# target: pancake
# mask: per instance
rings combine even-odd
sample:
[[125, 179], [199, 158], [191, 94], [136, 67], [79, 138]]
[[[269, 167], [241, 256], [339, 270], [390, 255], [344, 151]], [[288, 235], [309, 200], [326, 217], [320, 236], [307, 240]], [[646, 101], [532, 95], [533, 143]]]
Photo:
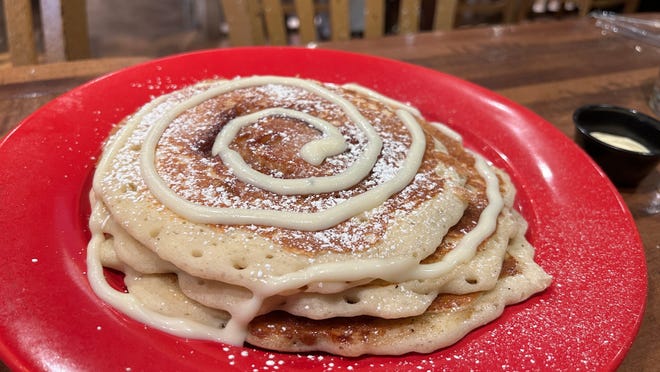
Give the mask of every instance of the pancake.
[[[458, 266], [447, 274], [423, 280], [416, 280], [398, 283], [389, 283], [381, 281], [375, 281], [368, 284], [347, 289], [339, 293], [323, 294], [305, 292], [282, 297], [281, 304], [275, 308], [292, 314], [313, 319], [367, 315], [388, 319], [418, 315], [424, 312], [438, 294], [463, 294], [492, 289], [495, 285], [500, 272], [502, 260], [509, 240], [516, 232], [513, 218], [509, 216], [501, 219], [507, 226], [501, 228], [482, 244], [482, 248], [470, 262]], [[187, 290], [188, 296], [196, 299], [205, 304], [207, 298], [199, 297]]]
[[507, 256], [503, 263], [502, 273], [493, 290], [460, 295], [438, 295], [426, 311], [420, 316], [395, 319], [385, 319], [374, 317], [333, 318], [328, 320], [316, 320], [292, 316], [283, 312], [275, 312], [257, 317], [250, 324], [247, 340], [250, 344], [264, 348], [290, 352], [324, 351], [332, 354], [355, 357], [365, 354], [386, 355], [399, 355], [411, 352], [427, 353], [450, 345], [458, 341], [467, 333], [499, 317], [507, 305], [517, 303], [546, 288], [552, 279], [533, 261], [534, 248], [519, 233], [509, 247]]
[[[515, 188], [507, 175], [479, 155], [464, 148], [460, 136], [442, 124], [427, 122], [415, 108], [354, 84], [339, 85], [294, 78], [262, 76], [203, 82], [157, 98], [120, 123], [104, 146], [90, 193], [92, 238], [88, 246], [88, 274], [93, 290], [106, 302], [140, 321], [176, 335], [242, 345], [246, 340], [256, 346], [285, 351], [326, 351], [342, 355], [397, 354], [412, 351], [428, 352], [456, 341], [462, 334], [497, 317], [505, 305], [524, 299], [548, 286], [549, 278], [533, 261], [533, 250], [523, 237], [528, 225], [514, 209]], [[104, 281], [103, 267], [123, 271], [128, 293], [118, 292]], [[355, 337], [337, 338], [364, 321], [383, 337], [364, 334], [363, 346]], [[466, 307], [448, 311], [440, 304], [453, 297]], [[405, 323], [422, 337], [417, 341], [403, 336]], [[294, 333], [267, 331], [273, 327], [286, 327]], [[424, 330], [424, 326], [437, 330], [436, 338]]]
[[[474, 292], [462, 295], [440, 294], [434, 297], [426, 310], [418, 316], [390, 319], [367, 316], [345, 317], [316, 320], [292, 315], [282, 311], [273, 311], [257, 317], [250, 322], [246, 341], [253, 345], [268, 349], [290, 352], [322, 351], [345, 356], [356, 356], [367, 354], [399, 355], [411, 352], [430, 352], [457, 342], [468, 332], [497, 318], [507, 305], [518, 303], [548, 286], [551, 279], [533, 260], [534, 249], [525, 239], [523, 230], [516, 233], [509, 243], [496, 285], [491, 290]], [[206, 335], [212, 340], [222, 336], [220, 330], [230, 318], [229, 314], [201, 304], [184, 296], [175, 277], [167, 274], [150, 274], [140, 275], [128, 269], [127, 288], [139, 297], [144, 307], [156, 313], [184, 323], [189, 327], [202, 327], [207, 329]]]
[[163, 260], [150, 250], [130, 236], [110, 215], [104, 204], [97, 201], [93, 193], [90, 193], [90, 203], [96, 214], [90, 218], [97, 221], [106, 237], [106, 239], [101, 250], [101, 257], [100, 262], [106, 267], [118, 270], [123, 271], [128, 267], [133, 270], [142, 273], [150, 274], [161, 273], [173, 273], [178, 269], [172, 264]]
[[180, 290], [176, 284], [177, 280], [176, 276], [172, 274], [141, 274], [127, 269], [125, 282], [127, 289], [135, 298], [154, 312], [175, 319], [179, 318], [188, 320], [195, 323], [204, 325], [212, 329], [220, 329], [225, 327], [231, 316], [226, 312], [202, 306], [187, 298]]

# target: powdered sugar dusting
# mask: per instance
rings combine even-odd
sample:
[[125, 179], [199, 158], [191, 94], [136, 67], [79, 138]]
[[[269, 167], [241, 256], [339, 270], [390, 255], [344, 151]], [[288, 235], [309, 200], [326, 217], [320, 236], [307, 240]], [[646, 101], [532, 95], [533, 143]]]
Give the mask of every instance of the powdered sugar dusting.
[[[367, 141], [365, 135], [336, 105], [298, 87], [273, 84], [235, 90], [207, 101], [185, 112], [174, 120], [164, 132], [157, 148], [156, 165], [159, 174], [169, 187], [181, 197], [197, 204], [218, 208], [234, 208], [313, 213], [337, 206], [357, 195], [361, 194], [395, 178], [405, 161], [410, 148], [411, 138], [409, 133], [390, 107], [367, 99], [355, 93], [345, 94], [370, 122], [383, 140], [382, 151], [369, 175], [354, 187], [329, 193], [306, 195], [279, 195], [238, 180], [219, 158], [209, 155], [210, 144], [224, 124], [233, 117], [271, 107], [281, 107], [302, 111], [321, 118], [335, 125], [347, 140], [347, 149], [342, 153], [328, 158], [318, 166], [311, 166], [300, 159], [296, 150], [309, 140], [309, 134], [302, 135], [301, 129], [315, 131], [301, 123], [279, 117], [276, 127], [268, 127], [268, 120], [241, 129], [237, 138], [246, 137], [247, 141], [236, 140], [233, 146], [254, 169], [275, 177], [320, 177], [340, 173], [352, 165], [363, 154]], [[362, 251], [369, 248], [382, 237], [394, 212], [410, 211], [443, 190], [443, 180], [433, 171], [433, 164], [428, 164], [398, 196], [377, 207], [366, 217], [355, 217], [333, 228], [311, 233], [290, 231], [273, 233], [273, 228], [253, 226], [247, 227], [259, 233], [273, 235], [278, 243], [304, 250]], [[176, 103], [204, 88], [196, 87], [178, 93], [145, 115], [122, 151], [110, 177], [122, 178], [120, 184], [131, 185], [124, 191], [140, 197], [145, 187], [136, 165], [141, 143], [153, 123]], [[354, 233], [368, 228], [373, 232], [367, 235]], [[340, 91], [338, 87], [330, 86], [333, 90]]]

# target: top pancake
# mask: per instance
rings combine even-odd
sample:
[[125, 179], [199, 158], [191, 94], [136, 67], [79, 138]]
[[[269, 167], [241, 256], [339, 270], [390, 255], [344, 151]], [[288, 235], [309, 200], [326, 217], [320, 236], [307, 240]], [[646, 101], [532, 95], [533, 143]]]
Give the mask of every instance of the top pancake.
[[[193, 276], [244, 286], [258, 292], [265, 282], [281, 282], [286, 278], [288, 289], [310, 284], [309, 278], [287, 277], [292, 272], [314, 271], [319, 265], [351, 262], [359, 267], [360, 262], [374, 264], [371, 271], [348, 269], [335, 281], [350, 282], [372, 278], [390, 279], [382, 275], [406, 270], [434, 252], [450, 227], [460, 219], [468, 202], [464, 186], [469, 168], [474, 167], [474, 158], [463, 149], [459, 141], [434, 130], [420, 117], [413, 116], [425, 132], [426, 142], [421, 166], [411, 182], [383, 204], [351, 217], [335, 226], [317, 231], [304, 231], [270, 226], [193, 223], [181, 217], [164, 206], [145, 184], [140, 166], [140, 158], [147, 133], [158, 120], [177, 108], [190, 97], [210, 89], [214, 84], [203, 83], [165, 96], [146, 106], [124, 123], [109, 141], [95, 177], [94, 190], [118, 222], [133, 237], [167, 261]], [[280, 210], [313, 213], [339, 204], [397, 176], [410, 148], [411, 134], [397, 114], [402, 108], [351, 89], [327, 84], [322, 87], [346, 99], [371, 123], [383, 142], [383, 147], [371, 172], [356, 185], [345, 190], [306, 195], [282, 195], [261, 189], [238, 179], [211, 150], [213, 138], [231, 119], [271, 107], [282, 107], [320, 117], [335, 126], [348, 140], [348, 149], [318, 165], [312, 165], [300, 159], [299, 152], [303, 145], [319, 136], [319, 132], [299, 120], [277, 116], [266, 117], [240, 130], [230, 145], [254, 169], [277, 178], [320, 177], [344, 171], [359, 159], [367, 145], [364, 136], [342, 108], [315, 94], [299, 87], [282, 84], [265, 84], [229, 91], [210, 98], [176, 116], [159, 139], [155, 154], [157, 175], [180, 197], [194, 203], [212, 207]]]

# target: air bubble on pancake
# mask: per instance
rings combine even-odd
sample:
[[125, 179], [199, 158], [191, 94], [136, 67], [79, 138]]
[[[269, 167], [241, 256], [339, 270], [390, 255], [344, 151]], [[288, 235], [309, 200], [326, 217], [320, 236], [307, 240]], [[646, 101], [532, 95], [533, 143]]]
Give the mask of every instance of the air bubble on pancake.
[[467, 278], [466, 277], [465, 282], [471, 285], [474, 285], [478, 283], [478, 280], [474, 278]]
[[200, 249], [193, 249], [191, 252], [191, 256], [197, 258], [199, 258], [203, 256], [203, 251]]
[[155, 239], [156, 237], [157, 239], [161, 232], [161, 229], [159, 228], [155, 228], [149, 231], [149, 235], [150, 237]]
[[345, 296], [344, 297], [344, 301], [348, 304], [356, 304], [360, 302], [360, 298], [357, 296], [351, 295], [347, 295]]

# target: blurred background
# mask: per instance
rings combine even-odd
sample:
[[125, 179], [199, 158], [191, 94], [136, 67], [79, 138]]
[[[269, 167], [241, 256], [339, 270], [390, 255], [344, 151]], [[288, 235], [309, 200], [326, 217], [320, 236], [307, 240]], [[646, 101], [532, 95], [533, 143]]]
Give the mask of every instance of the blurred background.
[[[220, 0], [86, 0], [86, 7], [91, 57], [134, 56], [158, 57], [192, 50], [230, 46], [227, 34], [228, 28]], [[523, 18], [514, 21], [519, 22], [578, 16], [578, 0], [529, 0], [528, 10], [522, 12]], [[467, 12], [456, 16], [455, 27], [477, 27], [484, 24], [494, 24], [503, 22], [500, 15], [478, 15]], [[394, 33], [399, 0], [386, 0], [386, 33]], [[431, 29], [430, 20], [425, 20], [425, 16], [433, 14], [432, 8], [435, 1], [422, 0], [421, 30]], [[642, 12], [660, 11], [660, 0], [639, 0], [637, 11]], [[319, 36], [323, 38], [329, 26], [327, 17], [319, 13], [315, 19]], [[0, 17], [0, 53], [8, 51], [5, 28], [4, 12]], [[286, 21], [290, 43], [296, 44], [296, 19], [294, 15]], [[40, 1], [32, 0], [36, 32], [34, 37], [39, 39]], [[351, 31], [359, 35], [362, 26], [360, 17], [351, 17]], [[352, 9], [360, 10], [363, 5], [363, 0], [353, 0], [349, 2]], [[460, 0], [469, 3], [492, 2], [497, 0]], [[618, 12], [622, 11], [622, 4], [606, 9]], [[15, 0], [0, 0], [0, 2]]]

